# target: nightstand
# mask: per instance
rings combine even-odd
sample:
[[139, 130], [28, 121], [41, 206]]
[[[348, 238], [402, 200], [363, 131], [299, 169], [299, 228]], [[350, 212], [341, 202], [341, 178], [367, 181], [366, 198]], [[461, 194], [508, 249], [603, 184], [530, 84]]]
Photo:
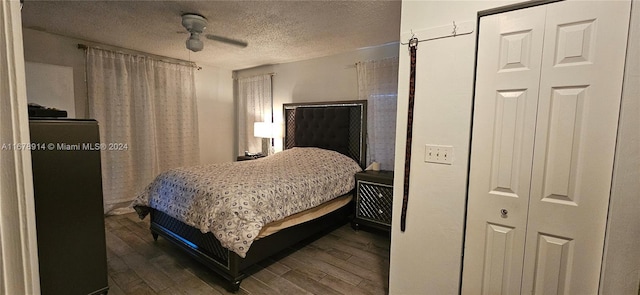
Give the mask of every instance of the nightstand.
[[391, 225], [393, 198], [393, 171], [363, 171], [355, 174], [356, 188], [356, 196], [355, 215], [352, 223], [352, 227], [357, 230], [362, 225], [368, 226], [389, 231]]
[[244, 156], [237, 156], [236, 162], [237, 161], [241, 161], [254, 160], [260, 158], [265, 157], [264, 155], [260, 156], [246, 156], [242, 155]]

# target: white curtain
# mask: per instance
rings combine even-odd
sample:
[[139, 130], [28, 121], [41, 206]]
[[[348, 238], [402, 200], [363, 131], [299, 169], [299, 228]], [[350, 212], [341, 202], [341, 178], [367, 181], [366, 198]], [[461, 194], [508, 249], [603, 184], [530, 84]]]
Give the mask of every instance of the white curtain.
[[102, 154], [102, 171], [105, 213], [125, 206], [161, 172], [171, 168], [197, 164], [199, 160], [198, 125], [194, 75], [194, 67], [157, 60], [144, 56], [133, 55], [93, 48], [88, 48], [86, 59], [89, 108], [90, 117], [96, 119], [99, 123], [101, 143], [105, 145]]
[[396, 121], [397, 97], [398, 58], [395, 57], [379, 60], [360, 62], [356, 64], [358, 80], [358, 87], [359, 99], [368, 100], [367, 137], [367, 160], [368, 164], [375, 161], [380, 163], [380, 169], [385, 170], [394, 170], [395, 144], [395, 131]]
[[238, 79], [238, 102], [237, 109], [238, 131], [238, 154], [241, 155], [248, 151], [253, 153], [262, 151], [262, 139], [254, 137], [254, 122], [261, 122], [266, 121], [271, 122], [272, 102], [272, 98], [271, 83], [272, 75], [268, 74]]

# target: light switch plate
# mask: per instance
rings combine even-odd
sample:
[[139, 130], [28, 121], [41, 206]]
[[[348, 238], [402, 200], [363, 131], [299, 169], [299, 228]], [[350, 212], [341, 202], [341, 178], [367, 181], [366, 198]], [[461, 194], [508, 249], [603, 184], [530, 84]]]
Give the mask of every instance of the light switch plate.
[[452, 165], [453, 159], [453, 154], [454, 150], [453, 146], [427, 144], [425, 147], [425, 157], [424, 161], [430, 163], [434, 163]]

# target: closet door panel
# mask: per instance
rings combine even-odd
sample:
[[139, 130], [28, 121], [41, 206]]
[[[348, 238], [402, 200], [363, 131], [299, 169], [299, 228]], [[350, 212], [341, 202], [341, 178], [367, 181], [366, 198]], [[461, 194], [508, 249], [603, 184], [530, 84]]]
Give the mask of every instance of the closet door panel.
[[596, 294], [598, 289], [617, 129], [630, 3], [621, 1], [567, 1], [548, 5], [542, 64], [538, 110], [533, 161], [522, 292], [528, 294]]
[[480, 24], [478, 62], [471, 161], [469, 196], [462, 294], [515, 294], [520, 292], [530, 183], [533, 146], [545, 13], [544, 7], [535, 7], [529, 9], [491, 16], [483, 17]]

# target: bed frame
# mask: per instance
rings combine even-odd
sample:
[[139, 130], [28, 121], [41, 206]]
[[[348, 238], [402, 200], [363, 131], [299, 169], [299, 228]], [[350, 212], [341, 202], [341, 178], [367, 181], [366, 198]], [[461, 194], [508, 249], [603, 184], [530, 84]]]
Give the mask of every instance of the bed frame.
[[[279, 231], [264, 238], [255, 241], [244, 259], [223, 247], [212, 233], [203, 234], [197, 229], [181, 222], [158, 210], [151, 209], [151, 233], [156, 241], [159, 235], [172, 242], [225, 279], [227, 283], [226, 289], [232, 292], [239, 290], [241, 281], [247, 276], [251, 268], [259, 262], [308, 238], [347, 223], [353, 212], [353, 201], [350, 204], [319, 218]], [[286, 149], [298, 146], [307, 147], [313, 146], [338, 151], [354, 159], [364, 168], [366, 157], [365, 141], [366, 133], [366, 100], [352, 101], [294, 104], [285, 104], [283, 108], [285, 123], [284, 145]]]

